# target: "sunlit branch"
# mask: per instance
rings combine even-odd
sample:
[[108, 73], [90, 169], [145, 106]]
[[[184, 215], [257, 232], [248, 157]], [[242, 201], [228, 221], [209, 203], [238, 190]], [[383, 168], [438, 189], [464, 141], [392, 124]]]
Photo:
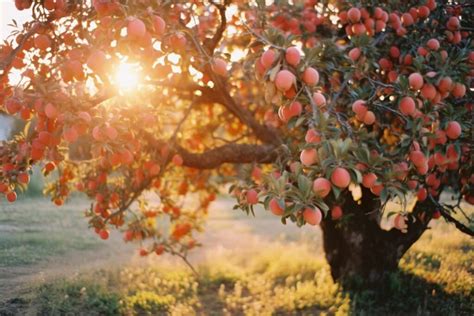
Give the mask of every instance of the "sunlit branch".
[[200, 169], [213, 169], [225, 163], [232, 163], [236, 164], [245, 163], [271, 163], [275, 162], [278, 156], [278, 147], [274, 145], [228, 144], [200, 153], [192, 153], [179, 146], [176, 147], [177, 152], [182, 156], [184, 166]]
[[10, 67], [14, 60], [16, 56], [23, 48], [23, 47], [29, 38], [35, 34], [40, 26], [40, 24], [36, 23], [21, 39], [17, 47], [10, 52], [11, 53], [1, 61], [0, 62], [0, 71], [1, 71], [0, 75], [4, 75], [5, 71]]
[[227, 22], [225, 14], [227, 6], [228, 6], [230, 2], [229, 0], [225, 0], [223, 4], [218, 4], [212, 1], [211, 2], [213, 5], [217, 7], [219, 12], [221, 21], [218, 28], [215, 33], [212, 39], [207, 39], [203, 45], [207, 48], [211, 55], [212, 55], [217, 45], [220, 41], [226, 28]]
[[211, 73], [212, 78], [216, 85], [214, 89], [220, 96], [219, 101], [223, 105], [243, 123], [249, 127], [250, 129], [254, 131], [256, 137], [265, 143], [280, 145], [282, 141], [276, 129], [262, 125], [256, 120], [250, 111], [237, 104], [233, 97], [230, 94], [223, 81], [216, 75]]

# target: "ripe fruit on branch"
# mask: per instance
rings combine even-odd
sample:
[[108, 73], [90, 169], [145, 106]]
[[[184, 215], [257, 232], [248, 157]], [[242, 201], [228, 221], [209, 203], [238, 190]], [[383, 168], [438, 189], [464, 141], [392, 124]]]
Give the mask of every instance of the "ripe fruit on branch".
[[316, 85], [319, 81], [319, 74], [317, 70], [311, 67], [308, 67], [303, 73], [302, 79], [306, 84], [311, 86]]
[[13, 115], [17, 113], [21, 108], [21, 104], [15, 100], [13, 99], [8, 99], [6, 102], [5, 106], [8, 113], [8, 114]]
[[119, 8], [119, 3], [118, 5], [117, 0], [94, 0], [92, 1], [94, 8], [100, 16], [106, 16], [111, 14]]
[[15, 0], [15, 5], [18, 10], [22, 10], [30, 8], [32, 4], [32, 0]]
[[310, 149], [305, 149], [301, 152], [300, 156], [300, 160], [303, 165], [308, 166], [315, 164], [317, 161], [318, 163], [318, 155], [317, 150], [313, 148], [308, 148]]
[[343, 211], [341, 207], [337, 205], [331, 208], [331, 216], [332, 220], [337, 220], [341, 218], [343, 214]]
[[395, 228], [403, 231], [404, 230], [407, 228], [406, 220], [405, 217], [400, 214], [397, 214], [394, 219], [394, 226]]
[[109, 231], [104, 229], [102, 229], [101, 231], [100, 229], [99, 235], [101, 239], [106, 240], [109, 238]]
[[313, 192], [317, 195], [323, 198], [327, 196], [330, 193], [331, 189], [331, 182], [325, 178], [320, 178], [322, 177], [315, 179], [313, 182]]
[[26, 172], [21, 172], [23, 173], [19, 173], [17, 177], [18, 181], [19, 182], [23, 184], [28, 184], [30, 180], [30, 177], [28, 173]]
[[427, 198], [428, 193], [426, 189], [424, 188], [420, 188], [417, 193], [417, 197], [418, 201], [422, 202], [423, 201]]
[[173, 51], [178, 51], [183, 50], [186, 46], [187, 41], [185, 36], [184, 34], [180, 32], [175, 32], [177, 33], [172, 34], [169, 39], [169, 44]]
[[271, 211], [274, 215], [280, 216], [284, 214], [284, 210], [279, 204], [277, 199], [276, 198], [272, 198], [269, 203], [269, 207]]
[[50, 103], [49, 103], [45, 106], [44, 111], [47, 118], [53, 119], [57, 117], [58, 115], [58, 111], [54, 105]]
[[331, 182], [336, 186], [339, 188], [343, 189], [348, 187], [350, 183], [351, 180], [349, 172], [344, 168], [340, 167], [337, 167], [333, 172], [331, 175]]
[[76, 141], [78, 139], [79, 135], [77, 131], [74, 127], [66, 129], [63, 133], [63, 137], [67, 142], [72, 143]]
[[305, 137], [305, 141], [308, 143], [319, 143], [321, 140], [321, 136], [317, 131], [313, 129], [309, 129], [306, 134]]
[[286, 50], [285, 55], [285, 59], [289, 65], [294, 66], [294, 67], [298, 65], [301, 59], [301, 55], [299, 51], [296, 47], [290, 47]]
[[459, 138], [462, 132], [461, 125], [456, 121], [453, 121], [449, 122], [446, 129], [446, 133], [447, 137], [453, 140]]
[[367, 112], [364, 116], [363, 120], [364, 124], [369, 125], [370, 125], [374, 124], [376, 119], [375, 114], [371, 111], [367, 111]]
[[326, 105], [326, 100], [325, 96], [321, 93], [319, 92], [315, 92], [314, 94], [313, 92], [313, 97], [312, 97], [314, 102], [318, 107], [322, 107]]
[[106, 125], [103, 130], [106, 137], [110, 140], [115, 140], [118, 136], [118, 131], [112, 126]]
[[351, 49], [348, 54], [349, 58], [354, 62], [358, 60], [361, 54], [361, 52], [360, 48], [356, 48], [358, 47]]
[[16, 192], [12, 191], [6, 194], [7, 201], [11, 203], [15, 202], [17, 200], [17, 196]]
[[227, 64], [223, 59], [219, 58], [214, 58], [212, 64], [212, 70], [217, 74], [221, 76], [226, 77], [227, 75]]
[[285, 92], [291, 88], [295, 80], [295, 76], [290, 71], [286, 70], [282, 70], [277, 73], [277, 74], [275, 78], [275, 84], [278, 90]]
[[410, 97], [405, 97], [401, 99], [399, 107], [400, 107], [400, 112], [404, 115], [408, 116], [412, 116], [415, 112], [416, 108], [414, 100]]
[[444, 77], [440, 79], [437, 85], [438, 89], [441, 93], [450, 92], [453, 87], [453, 83], [451, 78], [449, 77]]
[[352, 105], [352, 109], [354, 113], [356, 113], [358, 119], [363, 120], [364, 117], [368, 110], [366, 104], [365, 106], [365, 101], [361, 100], [356, 100]]
[[307, 223], [314, 226], [315, 225], [319, 225], [322, 219], [322, 212], [317, 207], [313, 209], [313, 208], [306, 207], [303, 212], [303, 217], [306, 222]]
[[35, 47], [43, 51], [47, 49], [51, 46], [51, 41], [49, 37], [47, 35], [43, 34], [38, 34], [34, 39], [34, 41]]
[[422, 88], [421, 90], [421, 94], [423, 97], [424, 98], [431, 101], [432, 100], [436, 97], [436, 89], [433, 84], [425, 83]]
[[162, 35], [165, 31], [166, 26], [166, 22], [159, 16], [155, 16], [157, 15], [153, 16], [153, 22], [154, 32], [158, 35]]
[[172, 159], [172, 163], [177, 166], [182, 166], [183, 164], [183, 159], [179, 154], [175, 154]]
[[352, 8], [347, 11], [347, 16], [349, 20], [353, 23], [355, 23], [359, 22], [361, 17], [361, 13], [359, 9], [357, 8]]
[[424, 83], [424, 80], [421, 74], [419, 73], [413, 73], [408, 77], [409, 83], [409, 85], [412, 90], [418, 90], [422, 88]]
[[427, 47], [432, 50], [436, 51], [440, 48], [440, 44], [438, 40], [436, 39], [429, 39], [427, 43]]
[[409, 155], [410, 160], [412, 161], [415, 166], [419, 167], [426, 163], [426, 158], [424, 154], [420, 151], [418, 150], [414, 150], [416, 151], [412, 151]]
[[452, 95], [456, 98], [463, 98], [466, 93], [466, 87], [464, 84], [460, 83], [455, 83], [453, 87], [452, 88], [452, 92], [451, 90]]
[[246, 200], [248, 204], [252, 204], [253, 205], [258, 203], [258, 194], [256, 190], [252, 189], [251, 189], [246, 192]]
[[287, 105], [280, 107], [278, 114], [280, 118], [283, 122], [287, 122], [292, 118], [300, 115], [301, 114], [303, 109], [301, 103], [297, 101], [293, 101], [290, 105]]
[[276, 55], [274, 51], [275, 50], [269, 49], [263, 53], [260, 59], [262, 66], [266, 69], [270, 68], [273, 64], [275, 62], [276, 56]]
[[100, 73], [104, 70], [106, 62], [106, 56], [104, 52], [100, 50], [96, 50], [91, 54], [87, 60], [87, 66], [95, 72]]
[[146, 33], [146, 27], [144, 23], [144, 22], [137, 18], [133, 17], [129, 19], [127, 27], [127, 35], [130, 39], [134, 40], [136, 39], [140, 39], [144, 37]]
[[370, 189], [371, 188], [374, 186], [377, 179], [377, 177], [374, 173], [370, 172], [370, 173], [365, 174], [362, 179], [362, 185], [365, 187]]
[[155, 247], [155, 251], [156, 255], [160, 255], [164, 253], [165, 249], [164, 245], [158, 245]]

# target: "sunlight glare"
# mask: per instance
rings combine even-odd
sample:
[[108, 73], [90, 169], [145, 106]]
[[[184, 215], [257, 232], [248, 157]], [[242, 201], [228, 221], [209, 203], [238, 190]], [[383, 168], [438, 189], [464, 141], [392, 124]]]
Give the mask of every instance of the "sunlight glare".
[[115, 75], [115, 83], [121, 91], [129, 91], [137, 89], [140, 81], [139, 77], [140, 71], [137, 64], [133, 64], [125, 63], [121, 63], [118, 67], [117, 71]]

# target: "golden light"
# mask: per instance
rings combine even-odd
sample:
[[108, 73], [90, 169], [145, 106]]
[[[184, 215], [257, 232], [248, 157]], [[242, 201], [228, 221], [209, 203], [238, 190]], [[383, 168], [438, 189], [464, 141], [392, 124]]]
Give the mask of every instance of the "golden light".
[[133, 64], [122, 62], [118, 67], [114, 78], [114, 82], [118, 89], [122, 92], [129, 92], [137, 89], [140, 82], [140, 70], [138, 64]]

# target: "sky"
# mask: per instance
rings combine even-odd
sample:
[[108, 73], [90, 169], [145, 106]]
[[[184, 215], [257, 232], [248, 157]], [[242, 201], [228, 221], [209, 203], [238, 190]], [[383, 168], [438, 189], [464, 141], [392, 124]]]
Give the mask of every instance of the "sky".
[[[26, 10], [22, 11], [18, 11], [15, 7], [14, 0], [0, 0], [0, 38], [1, 42], [7, 38], [8, 34], [12, 31], [12, 27], [8, 26], [14, 18], [20, 25], [31, 17], [31, 12]], [[10, 126], [11, 120], [5, 117], [0, 116], [0, 141], [6, 139]]]
[[28, 10], [18, 11], [15, 7], [14, 0], [0, 0], [0, 37], [3, 41], [8, 35], [12, 28], [7, 25], [14, 19], [20, 24], [29, 19], [32, 13]]

